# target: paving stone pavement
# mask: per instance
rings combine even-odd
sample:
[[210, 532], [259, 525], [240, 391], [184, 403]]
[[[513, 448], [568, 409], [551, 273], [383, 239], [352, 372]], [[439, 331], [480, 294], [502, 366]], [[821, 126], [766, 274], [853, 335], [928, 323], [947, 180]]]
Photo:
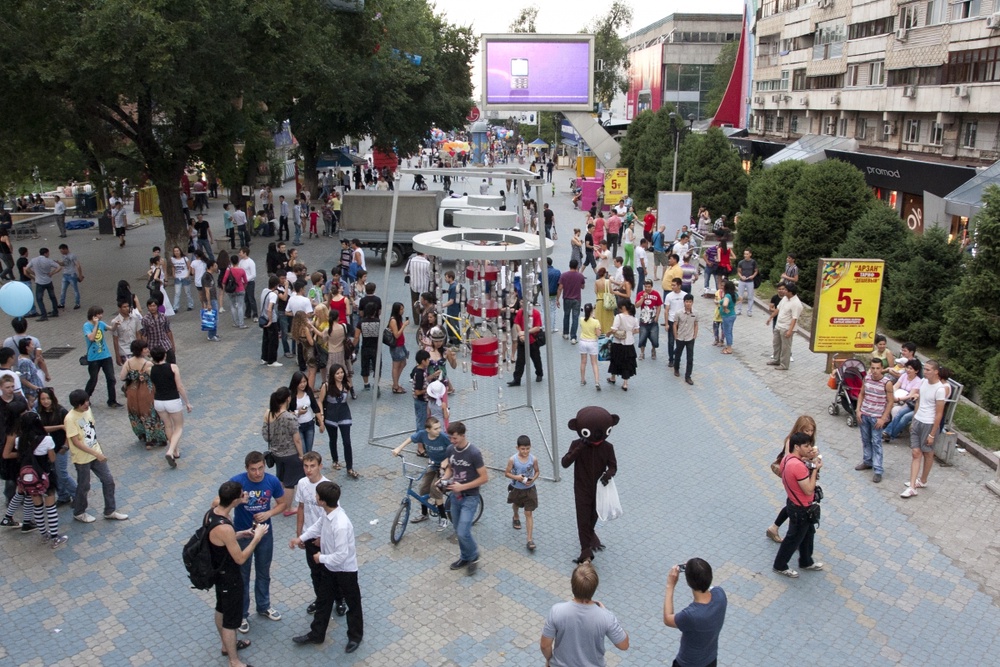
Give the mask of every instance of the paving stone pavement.
[[[760, 313], [737, 321], [735, 355], [723, 356], [708, 342], [709, 301], [697, 299], [704, 326], [695, 354], [695, 387], [687, 387], [666, 370], [666, 358], [644, 361], [627, 394], [607, 384], [601, 393], [579, 385], [577, 350], [557, 335], [552, 340], [560, 453], [573, 437], [564, 424], [583, 405], [600, 404], [623, 417], [609, 439], [616, 445], [624, 518], [598, 528], [608, 548], [594, 561], [602, 580], [596, 596], [618, 615], [633, 644], [625, 654], [609, 647], [608, 664], [668, 664], [678, 647], [679, 633], [661, 624], [663, 587], [669, 566], [695, 555], [708, 559], [731, 602], [720, 645], [722, 665], [789, 665], [805, 659], [817, 665], [902, 665], [991, 664], [1000, 647], [1000, 547], [995, 533], [1000, 501], [982, 486], [994, 473], [967, 456], [950, 468], [934, 467], [930, 487], [911, 500], [899, 499], [910, 456], [902, 444], [887, 447], [885, 482], [874, 486], [869, 475], [852, 471], [860, 453], [859, 433], [825, 411], [834, 394], [826, 387], [821, 358], [797, 338], [792, 371], [778, 374], [765, 365], [771, 339]], [[258, 429], [269, 391], [288, 382], [293, 368], [260, 368], [258, 329], [234, 330], [222, 314], [221, 343], [208, 343], [198, 328], [197, 313], [181, 312], [173, 322], [182, 374], [195, 408], [186, 420], [180, 467], [169, 471], [159, 451], [147, 452], [134, 441], [125, 413], [105, 408], [103, 381], [95, 393], [97, 428], [117, 481], [119, 509], [132, 515], [128, 522], [76, 523], [61, 509], [69, 544], [59, 553], [43, 549], [35, 536], [3, 533], [0, 623], [9, 628], [42, 627], [29, 642], [8, 631], [0, 643], [0, 663], [22, 665], [223, 665], [212, 617], [213, 596], [190, 589], [179, 553], [223, 480], [241, 471], [244, 453], [263, 446]], [[405, 486], [397, 459], [367, 441], [371, 392], [352, 402], [357, 480], [331, 474], [344, 487], [343, 504], [355, 527], [366, 624], [365, 639], [357, 653], [345, 656], [345, 621], [334, 616], [325, 645], [295, 648], [290, 637], [306, 630], [311, 592], [303, 552], [284, 549], [294, 530], [293, 519], [276, 518], [271, 600], [284, 616], [280, 623], [253, 616], [244, 659], [256, 665], [295, 661], [302, 664], [411, 665], [420, 667], [541, 664], [537, 643], [549, 606], [567, 597], [576, 546], [571, 477], [540, 484], [534, 554], [524, 548], [524, 533], [511, 528], [502, 477], [494, 472], [484, 491], [486, 510], [474, 532], [484, 554], [480, 571], [471, 577], [447, 569], [458, 548], [428, 522], [411, 526], [398, 546], [389, 544], [389, 527]], [[814, 415], [824, 458], [824, 515], [815, 550], [828, 569], [789, 581], [770, 572], [776, 546], [763, 533], [784, 500], [780, 484], [767, 467], [798, 413]], [[84, 309], [29, 328], [48, 348], [66, 344], [76, 349], [49, 364], [60, 399], [85, 382], [85, 370], [77, 365], [87, 304], [100, 303], [111, 312], [115, 283], [124, 275], [141, 294], [149, 249], [162, 233], [156, 225], [130, 231], [126, 250], [86, 232], [71, 232], [68, 241], [85, 265]], [[538, 434], [526, 410], [507, 410], [503, 416], [470, 420], [470, 441], [483, 447], [490, 464], [502, 466], [520, 433]], [[477, 382], [459, 370], [451, 373], [459, 392], [452, 400], [453, 419], [494, 410], [499, 394], [509, 407], [523, 399], [525, 389], [510, 389], [495, 380]], [[390, 394], [386, 378], [376, 424], [377, 435], [399, 432], [412, 425], [410, 399]], [[556, 266], [568, 262], [570, 228], [582, 219], [562, 192], [554, 203], [560, 237]], [[300, 253], [307, 264], [333, 265], [337, 244], [322, 238], [307, 242]], [[407, 293], [396, 270], [385, 301], [402, 300]], [[52, 228], [27, 247], [58, 246]], [[372, 280], [383, 283], [381, 261], [368, 256]], [[542, 427], [548, 426], [548, 398], [535, 401]], [[682, 584], [674, 600], [679, 609], [691, 599]], [[219, 206], [214, 202], [208, 219], [221, 231]], [[266, 243], [256, 242], [252, 253], [262, 267]], [[325, 435], [317, 434], [316, 449], [329, 459]], [[786, 649], [790, 627], [797, 629], [795, 649]], [[553, 472], [538, 443], [545, 476]], [[96, 482], [89, 500], [101, 503]]]

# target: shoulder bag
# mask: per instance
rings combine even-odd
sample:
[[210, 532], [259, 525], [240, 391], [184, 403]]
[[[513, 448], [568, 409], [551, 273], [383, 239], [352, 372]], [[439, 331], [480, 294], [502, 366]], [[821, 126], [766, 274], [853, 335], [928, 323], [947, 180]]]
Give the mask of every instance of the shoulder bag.
[[266, 434], [265, 439], [268, 444], [268, 449], [264, 455], [264, 460], [267, 467], [272, 469], [275, 465], [275, 458], [271, 450], [270, 433], [270, 421], [265, 417]]
[[605, 309], [614, 312], [617, 308], [617, 299], [610, 289], [610, 280], [605, 277], [605, 290], [602, 296], [602, 304]]
[[352, 360], [355, 350], [355, 345], [349, 334], [349, 330], [346, 324], [341, 324], [344, 328], [344, 338], [343, 345], [345, 365], [349, 365]]

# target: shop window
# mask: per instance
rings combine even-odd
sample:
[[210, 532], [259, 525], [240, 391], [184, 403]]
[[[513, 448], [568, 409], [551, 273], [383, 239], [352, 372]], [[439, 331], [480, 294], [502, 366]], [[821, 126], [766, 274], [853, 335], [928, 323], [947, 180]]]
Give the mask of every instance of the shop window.
[[930, 130], [929, 145], [936, 146], [941, 146], [943, 143], [943, 125], [937, 122], [932, 122]]
[[900, 29], [909, 29], [918, 27], [918, 8], [917, 3], [899, 7], [899, 19], [898, 24]]
[[970, 121], [963, 124], [962, 129], [962, 147], [965, 148], [972, 149], [976, 148], [977, 121]]
[[920, 128], [921, 120], [906, 120], [905, 131], [903, 139], [904, 143], [914, 144], [919, 142], [920, 136]]

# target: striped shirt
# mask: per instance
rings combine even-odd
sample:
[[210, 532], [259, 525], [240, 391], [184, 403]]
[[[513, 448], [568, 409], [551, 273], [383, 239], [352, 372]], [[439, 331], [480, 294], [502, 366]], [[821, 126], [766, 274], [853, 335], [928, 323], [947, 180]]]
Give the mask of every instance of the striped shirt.
[[409, 284], [411, 291], [420, 293], [428, 291], [430, 286], [431, 264], [429, 260], [422, 255], [416, 254], [409, 261], [405, 273], [410, 276], [410, 282]]

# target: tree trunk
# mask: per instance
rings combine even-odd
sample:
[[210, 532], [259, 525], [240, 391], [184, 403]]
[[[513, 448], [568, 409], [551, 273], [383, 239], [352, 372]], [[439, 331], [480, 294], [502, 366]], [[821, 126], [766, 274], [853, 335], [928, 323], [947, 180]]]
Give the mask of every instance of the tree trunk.
[[180, 193], [179, 174], [164, 176], [153, 174], [152, 178], [157, 187], [160, 210], [162, 215], [164, 235], [164, 244], [162, 252], [163, 257], [169, 257], [171, 248], [178, 246], [186, 253], [189, 241], [187, 222], [182, 209], [180, 199]]
[[318, 142], [315, 140], [300, 141], [300, 150], [303, 156], [304, 172], [302, 176], [303, 186], [310, 195], [311, 199], [317, 197], [319, 192], [317, 167], [318, 157]]

